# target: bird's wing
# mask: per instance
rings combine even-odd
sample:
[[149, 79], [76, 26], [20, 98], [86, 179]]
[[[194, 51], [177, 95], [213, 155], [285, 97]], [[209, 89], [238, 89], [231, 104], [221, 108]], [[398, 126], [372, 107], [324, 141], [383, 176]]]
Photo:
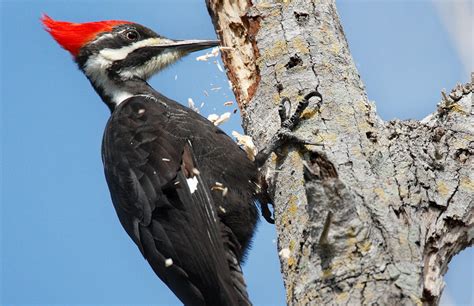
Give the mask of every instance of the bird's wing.
[[133, 97], [121, 103], [111, 116], [104, 135], [103, 148], [103, 158], [106, 176], [113, 202], [122, 225], [137, 245], [155, 272], [186, 305], [250, 305], [246, 291], [236, 254], [239, 247], [235, 242], [232, 232], [220, 221], [216, 211], [204, 171], [200, 172], [190, 141], [169, 133], [166, 127], [169, 122], [165, 105], [145, 97]]

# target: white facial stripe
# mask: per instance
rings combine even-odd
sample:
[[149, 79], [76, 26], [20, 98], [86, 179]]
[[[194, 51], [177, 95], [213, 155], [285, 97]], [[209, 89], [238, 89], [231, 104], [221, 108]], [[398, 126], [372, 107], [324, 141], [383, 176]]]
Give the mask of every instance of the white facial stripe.
[[136, 42], [128, 46], [123, 47], [118, 49], [113, 49], [107, 48], [100, 51], [100, 54], [106, 59], [112, 61], [122, 60], [126, 58], [128, 54], [129, 54], [135, 50], [143, 47], [152, 46], [157, 46], [168, 45], [174, 41], [162, 38], [150, 38], [140, 41]]

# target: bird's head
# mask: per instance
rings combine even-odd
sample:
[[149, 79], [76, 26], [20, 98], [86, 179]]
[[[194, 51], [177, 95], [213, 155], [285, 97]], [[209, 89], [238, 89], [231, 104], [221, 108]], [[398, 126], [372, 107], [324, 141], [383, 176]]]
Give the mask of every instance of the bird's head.
[[97, 87], [107, 80], [114, 79], [124, 80], [137, 78], [145, 80], [189, 53], [218, 45], [218, 41], [208, 40], [174, 40], [166, 38], [143, 26], [132, 22], [115, 20], [81, 23], [74, 23], [54, 20], [45, 14], [41, 19], [45, 28], [62, 47], [71, 53], [80, 68]]

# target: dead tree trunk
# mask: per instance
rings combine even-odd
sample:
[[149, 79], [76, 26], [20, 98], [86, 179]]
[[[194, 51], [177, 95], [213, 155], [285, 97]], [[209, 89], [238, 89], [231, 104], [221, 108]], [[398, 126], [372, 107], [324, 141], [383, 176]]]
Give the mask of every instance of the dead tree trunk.
[[320, 146], [291, 145], [285, 148], [279, 156], [274, 155], [266, 163], [265, 171], [274, 202], [282, 272], [284, 276], [288, 305], [357, 304], [437, 304], [442, 292], [444, 275], [451, 257], [473, 243], [474, 169], [474, 116], [472, 84], [457, 86], [449, 95], [444, 95], [437, 111], [422, 121], [382, 121], [376, 114], [375, 106], [369, 102], [351, 55], [333, 0], [272, 0], [264, 1], [236, 0], [207, 0], [207, 5], [222, 45], [233, 48], [223, 51], [223, 59], [243, 115], [243, 127], [259, 148], [264, 146], [280, 126], [277, 107], [282, 97], [289, 97], [293, 104], [316, 87], [323, 97], [323, 102], [311, 101], [296, 132], [300, 137], [319, 142]]

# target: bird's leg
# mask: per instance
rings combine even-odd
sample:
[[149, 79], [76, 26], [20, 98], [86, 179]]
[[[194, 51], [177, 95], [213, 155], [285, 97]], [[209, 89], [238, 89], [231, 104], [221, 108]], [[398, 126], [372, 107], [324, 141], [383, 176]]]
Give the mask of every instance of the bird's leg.
[[[305, 96], [302, 101], [300, 101], [294, 113], [291, 117], [289, 115], [291, 107], [291, 101], [285, 96], [281, 101], [278, 110], [281, 122], [281, 125], [279, 129], [271, 139], [268, 145], [261, 150], [254, 159], [258, 167], [261, 168], [271, 153], [278, 149], [280, 147], [291, 142], [301, 144], [317, 145], [318, 144], [301, 138], [293, 133], [295, 128], [301, 120], [301, 115], [307, 107], [309, 103], [309, 99], [313, 97], [319, 97], [321, 104], [322, 100], [322, 96], [316, 89]], [[260, 193], [260, 201], [259, 199], [262, 214], [266, 221], [272, 224], [274, 223], [274, 219], [272, 218], [272, 214], [268, 206], [272, 202], [266, 191], [267, 188], [265, 179], [262, 176], [262, 181], [260, 184], [262, 188], [263, 192]]]
[[303, 112], [307, 107], [309, 103], [309, 99], [313, 97], [319, 97], [322, 102], [322, 95], [316, 90], [304, 96], [303, 100], [299, 102], [297, 107], [293, 115], [289, 118], [289, 111], [291, 107], [290, 100], [285, 96], [281, 101], [279, 107], [279, 114], [281, 122], [281, 125], [279, 129], [271, 139], [268, 145], [267, 145], [256, 155], [255, 160], [256, 163], [259, 168], [263, 165], [268, 158], [270, 154], [283, 145], [289, 143], [294, 143], [312, 145], [318, 145], [318, 144], [300, 137], [293, 133], [294, 130], [301, 120], [301, 116]]

